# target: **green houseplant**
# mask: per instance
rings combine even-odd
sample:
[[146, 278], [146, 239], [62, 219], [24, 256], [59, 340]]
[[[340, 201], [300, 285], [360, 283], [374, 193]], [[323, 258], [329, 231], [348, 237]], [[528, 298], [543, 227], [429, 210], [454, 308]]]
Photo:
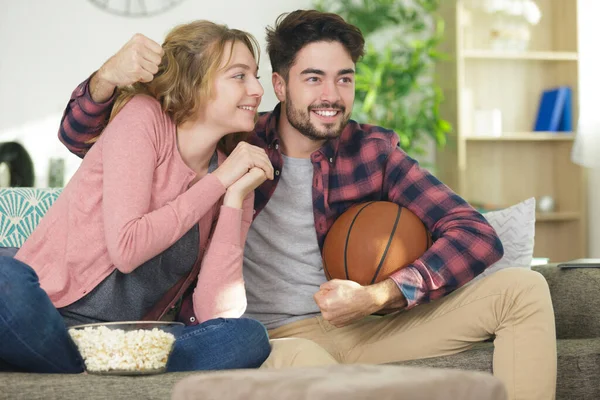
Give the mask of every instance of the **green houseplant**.
[[356, 84], [356, 98], [352, 118], [391, 129], [399, 135], [401, 147], [409, 154], [417, 157], [425, 153], [428, 142], [432, 141], [439, 147], [444, 146], [452, 126], [440, 117], [439, 106], [443, 99], [441, 90], [433, 81], [434, 62], [443, 56], [436, 50], [443, 36], [443, 22], [434, 15], [441, 0], [316, 0], [315, 7], [320, 10], [337, 13], [347, 21], [359, 27], [366, 39], [366, 54], [357, 65]]

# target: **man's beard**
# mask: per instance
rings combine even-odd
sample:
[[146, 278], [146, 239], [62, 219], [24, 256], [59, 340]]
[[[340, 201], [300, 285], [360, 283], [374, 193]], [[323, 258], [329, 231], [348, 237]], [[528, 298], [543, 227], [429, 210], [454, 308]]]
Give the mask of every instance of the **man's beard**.
[[[346, 107], [339, 103], [328, 104], [330, 103], [323, 103], [309, 106], [306, 112], [295, 108], [288, 92], [285, 104], [287, 118], [291, 125], [303, 135], [313, 140], [318, 140], [338, 138], [350, 119], [350, 115], [345, 113]], [[336, 128], [336, 123], [324, 124], [325, 131], [320, 130], [311, 122], [310, 117], [311, 109], [327, 108], [337, 110], [342, 114], [342, 118]]]

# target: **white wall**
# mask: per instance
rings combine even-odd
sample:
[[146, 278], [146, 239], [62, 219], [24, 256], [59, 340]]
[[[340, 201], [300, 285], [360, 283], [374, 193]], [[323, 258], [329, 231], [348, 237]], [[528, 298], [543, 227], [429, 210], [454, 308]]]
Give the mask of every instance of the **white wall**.
[[[581, 132], [582, 137], [589, 134], [594, 138], [593, 143], [596, 148], [587, 153], [584, 162], [588, 165], [596, 165], [589, 170], [589, 179], [588, 212], [589, 239], [588, 244], [590, 258], [600, 258], [600, 161], [595, 161], [600, 159], [600, 115], [598, 111], [598, 92], [600, 88], [600, 77], [598, 73], [600, 69], [600, 54], [598, 50], [598, 39], [600, 35], [600, 26], [597, 21], [600, 14], [600, 1], [594, 0], [579, 0], [579, 38], [580, 68], [580, 108], [581, 118], [580, 125], [590, 127], [589, 131]], [[587, 140], [581, 144], [589, 146], [591, 141]]]
[[187, 0], [164, 14], [148, 18], [128, 18], [111, 15], [99, 9], [87, 0], [20, 0], [3, 3], [0, 15], [0, 101], [0, 142], [16, 139], [24, 145], [31, 154], [36, 168], [36, 186], [46, 186], [48, 159], [53, 156], [67, 158], [67, 176], [70, 177], [79, 164], [79, 159], [66, 151], [56, 138], [61, 115], [73, 89], [117, 50], [137, 31], [161, 43], [167, 31], [177, 24], [197, 19], [207, 19], [251, 32], [259, 39], [263, 52], [260, 68], [265, 93], [261, 109], [266, 110], [271, 108], [277, 103], [271, 87], [268, 58], [264, 52], [265, 27], [272, 24], [280, 13], [301, 8], [310, 8], [311, 0], [231, 0], [221, 1]]

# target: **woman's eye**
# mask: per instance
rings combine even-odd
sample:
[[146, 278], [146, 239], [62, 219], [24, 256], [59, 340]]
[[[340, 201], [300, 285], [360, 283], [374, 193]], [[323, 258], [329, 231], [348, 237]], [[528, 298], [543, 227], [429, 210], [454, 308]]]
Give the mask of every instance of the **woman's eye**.
[[245, 78], [245, 74], [241, 73], [243, 74], [238, 74], [233, 77], [236, 79], [243, 79]]

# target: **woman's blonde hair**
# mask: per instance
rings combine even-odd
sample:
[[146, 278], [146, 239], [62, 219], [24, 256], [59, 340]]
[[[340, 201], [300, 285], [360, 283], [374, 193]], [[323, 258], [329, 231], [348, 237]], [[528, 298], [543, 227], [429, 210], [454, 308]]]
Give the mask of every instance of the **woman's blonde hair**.
[[[166, 113], [170, 116], [176, 125], [180, 125], [195, 115], [204, 102], [209, 101], [213, 98], [213, 81], [219, 69], [228, 43], [234, 45], [241, 43], [247, 47], [259, 64], [260, 51], [258, 42], [251, 34], [208, 21], [200, 20], [174, 27], [166, 37], [162, 46], [164, 51], [158, 71], [151, 82], [139, 82], [131, 86], [120, 89], [110, 117], [111, 120], [134, 95], [145, 94], [157, 99]], [[248, 132], [242, 132], [227, 135], [220, 140], [218, 147], [228, 155], [238, 143], [246, 138]], [[229, 54], [228, 64], [233, 54]]]

